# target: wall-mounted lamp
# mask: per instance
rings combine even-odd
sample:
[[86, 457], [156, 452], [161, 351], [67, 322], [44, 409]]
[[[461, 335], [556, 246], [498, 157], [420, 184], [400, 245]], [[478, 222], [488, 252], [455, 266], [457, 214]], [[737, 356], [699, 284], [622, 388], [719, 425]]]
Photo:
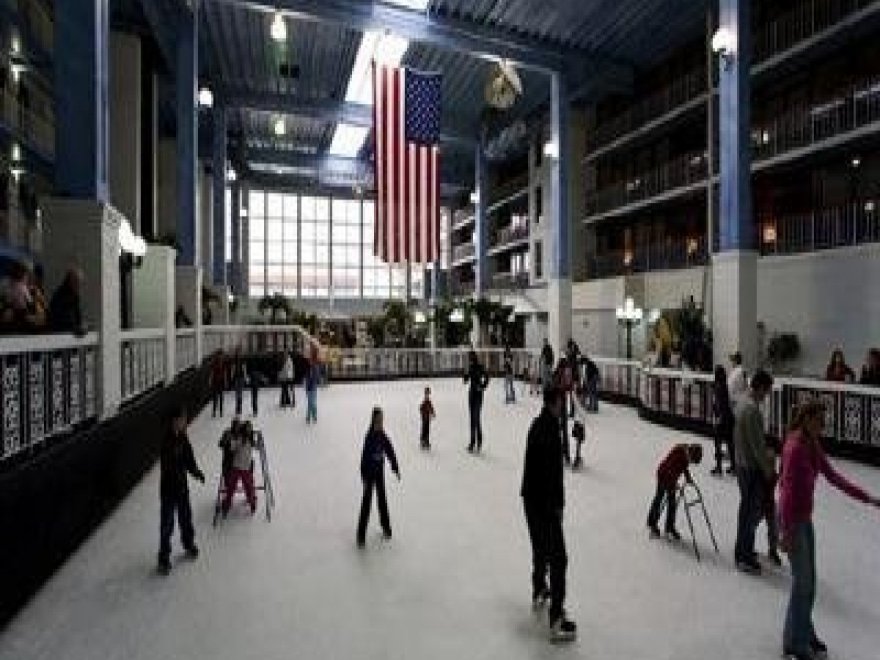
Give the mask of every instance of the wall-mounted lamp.
[[455, 308], [450, 315], [449, 320], [454, 323], [460, 323], [464, 322], [465, 318], [463, 310], [460, 308]]
[[469, 198], [471, 204], [476, 205], [479, 203], [479, 193], [476, 191], [472, 191]]
[[202, 86], [199, 90], [198, 95], [198, 103], [200, 107], [209, 108], [213, 106], [214, 99], [211, 89], [206, 86]]
[[241, 218], [247, 218], [249, 214], [248, 209], [243, 207], [240, 210], [239, 214]]
[[147, 251], [147, 246], [145, 240], [140, 236], [134, 234], [128, 220], [123, 220], [120, 225], [118, 235], [120, 252], [130, 254], [134, 257], [143, 257]]
[[559, 155], [559, 151], [558, 144], [552, 140], [545, 143], [543, 147], [543, 155], [547, 158], [553, 160], [558, 159]]
[[276, 12], [270, 27], [270, 35], [273, 40], [280, 43], [287, 41], [287, 30], [286, 23], [283, 16], [280, 12]]
[[229, 167], [227, 170], [227, 182], [232, 183], [234, 183], [237, 179], [237, 174], [233, 167]]
[[714, 34], [711, 41], [711, 45], [713, 52], [717, 53], [721, 59], [724, 68], [728, 70], [730, 69], [736, 57], [737, 51], [737, 41], [736, 36], [733, 31], [726, 27], [720, 27]]
[[286, 133], [286, 123], [284, 118], [279, 117], [275, 120], [274, 125], [274, 132], [275, 136], [279, 137], [283, 137]]

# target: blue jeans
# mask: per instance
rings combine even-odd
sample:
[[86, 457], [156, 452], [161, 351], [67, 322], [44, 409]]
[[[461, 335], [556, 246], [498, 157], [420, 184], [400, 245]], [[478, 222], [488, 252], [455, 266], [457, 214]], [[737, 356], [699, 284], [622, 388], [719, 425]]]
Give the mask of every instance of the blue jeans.
[[586, 407], [588, 411], [594, 412], [598, 412], [598, 379], [592, 379], [586, 381]]
[[738, 522], [735, 555], [737, 561], [745, 560], [750, 561], [755, 558], [755, 535], [757, 527], [764, 515], [765, 501], [766, 480], [760, 469], [748, 468], [740, 468], [737, 473], [741, 497], [738, 514]]
[[505, 403], [511, 403], [515, 402], [514, 379], [512, 375], [505, 375]]
[[793, 532], [789, 554], [792, 576], [791, 591], [784, 625], [783, 640], [783, 647], [786, 652], [808, 654], [810, 645], [815, 636], [812, 620], [812, 614], [816, 593], [815, 536], [812, 522], [805, 522], [797, 525]]
[[306, 414], [306, 422], [317, 422], [317, 389], [307, 389], [306, 392], [307, 403]]

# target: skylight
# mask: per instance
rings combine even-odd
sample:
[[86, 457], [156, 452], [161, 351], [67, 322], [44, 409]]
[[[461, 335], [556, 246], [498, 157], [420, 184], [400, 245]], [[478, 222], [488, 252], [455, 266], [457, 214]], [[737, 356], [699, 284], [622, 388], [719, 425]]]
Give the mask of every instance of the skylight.
[[384, 3], [401, 7], [407, 9], [418, 11], [425, 11], [430, 3], [430, 0], [384, 0]]
[[[373, 101], [372, 78], [372, 62], [388, 66], [396, 66], [400, 64], [409, 46], [409, 40], [392, 34], [373, 31], [366, 31], [363, 36], [348, 83], [345, 102], [371, 106]], [[367, 127], [343, 124], [338, 124], [328, 154], [345, 157], [355, 157], [359, 151], [369, 132]], [[420, 4], [427, 5], [421, 0], [400, 0], [397, 4], [415, 7]]]
[[334, 156], [353, 158], [357, 156], [369, 132], [369, 127], [355, 125], [344, 123], [338, 123], [328, 153]]

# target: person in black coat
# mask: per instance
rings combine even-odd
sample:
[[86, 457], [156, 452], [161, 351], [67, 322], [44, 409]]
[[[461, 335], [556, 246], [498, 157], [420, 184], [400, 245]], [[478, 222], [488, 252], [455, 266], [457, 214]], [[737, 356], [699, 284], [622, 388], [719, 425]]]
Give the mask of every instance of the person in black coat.
[[235, 415], [240, 417], [242, 415], [243, 401], [243, 391], [248, 378], [247, 369], [243, 358], [239, 351], [233, 360], [231, 371], [231, 379], [235, 395]]
[[485, 367], [481, 364], [475, 351], [471, 351], [469, 355], [469, 368], [464, 377], [464, 383], [469, 384], [468, 399], [470, 426], [470, 442], [468, 448], [468, 452], [481, 451], [483, 437], [481, 423], [481, 412], [484, 394], [489, 382], [489, 377]]
[[82, 317], [80, 293], [82, 286], [83, 276], [81, 271], [77, 269], [71, 269], [67, 273], [63, 282], [53, 294], [49, 306], [49, 327], [52, 332], [61, 333], [71, 333], [78, 336], [85, 334], [85, 330]]
[[195, 540], [188, 486], [188, 473], [204, 484], [205, 476], [198, 466], [186, 432], [188, 420], [186, 410], [181, 407], [172, 412], [168, 430], [161, 445], [160, 462], [160, 544], [158, 556], [158, 571], [165, 576], [170, 572], [171, 537], [174, 527], [174, 517], [176, 512], [180, 528], [181, 541], [188, 557], [195, 559], [199, 553]]
[[717, 476], [722, 476], [722, 461], [725, 446], [728, 453], [729, 461], [728, 474], [735, 474], [735, 453], [733, 436], [734, 428], [734, 415], [727, 382], [727, 373], [723, 366], [719, 365], [715, 367], [713, 389], [713, 403], [716, 423], [714, 439], [716, 464], [710, 473]]
[[[567, 559], [562, 522], [564, 503], [563, 460], [560, 420], [565, 403], [562, 390], [552, 385], [544, 391], [544, 405], [540, 414], [532, 423], [528, 433], [521, 490], [533, 557], [532, 586], [533, 608], [538, 609], [550, 600], [549, 617], [551, 636], [555, 641], [566, 641], [574, 638], [577, 626], [567, 618], [564, 609]], [[548, 589], [547, 580], [548, 568], [550, 584]]]
[[397, 459], [392, 445], [383, 428], [383, 413], [381, 408], [377, 407], [373, 409], [370, 428], [365, 438], [360, 468], [364, 488], [356, 537], [358, 547], [364, 547], [374, 488], [377, 496], [380, 520], [385, 539], [390, 539], [392, 535], [384, 482], [384, 460], [387, 455], [392, 470], [399, 480], [401, 478]]

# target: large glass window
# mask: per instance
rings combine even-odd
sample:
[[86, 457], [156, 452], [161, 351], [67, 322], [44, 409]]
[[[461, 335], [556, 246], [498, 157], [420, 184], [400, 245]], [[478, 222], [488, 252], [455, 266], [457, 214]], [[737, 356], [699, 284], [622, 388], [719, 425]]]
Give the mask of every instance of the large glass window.
[[305, 297], [328, 297], [330, 286], [330, 206], [328, 198], [323, 197], [301, 196], [300, 201], [300, 239], [301, 279], [300, 296]]
[[333, 288], [335, 296], [349, 298], [360, 297], [361, 223], [361, 204], [359, 200], [335, 199], [332, 206], [332, 255]]
[[248, 242], [248, 279], [249, 293], [251, 297], [261, 297], [266, 294], [267, 286], [266, 251], [266, 229], [267, 225], [265, 195], [263, 191], [251, 190], [248, 197], [248, 235], [242, 238]]
[[390, 294], [390, 270], [388, 266], [374, 255], [374, 237], [375, 205], [373, 201], [364, 201], [362, 226], [363, 234], [362, 252], [363, 258], [363, 294], [364, 298], [387, 299]]

